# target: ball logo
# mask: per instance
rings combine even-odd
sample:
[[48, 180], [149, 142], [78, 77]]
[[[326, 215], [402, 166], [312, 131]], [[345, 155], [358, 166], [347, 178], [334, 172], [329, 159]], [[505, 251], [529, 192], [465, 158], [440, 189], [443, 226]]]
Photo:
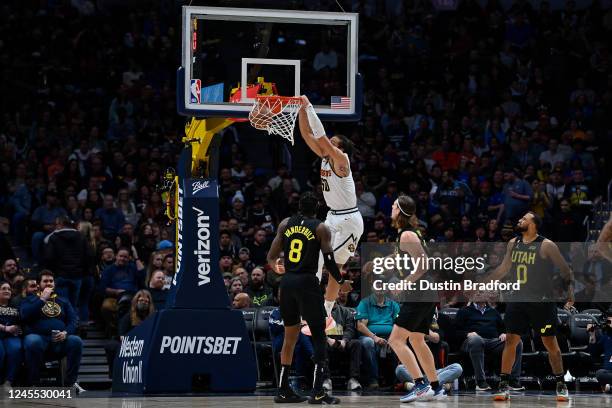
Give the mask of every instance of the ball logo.
[[209, 187], [210, 186], [210, 182], [207, 180], [205, 181], [196, 181], [192, 183], [192, 194], [194, 194], [194, 195], [200, 191]]
[[190, 97], [191, 103], [195, 103], [200, 104], [201, 102], [201, 80], [199, 79], [192, 79], [191, 82], [190, 89], [191, 99]]

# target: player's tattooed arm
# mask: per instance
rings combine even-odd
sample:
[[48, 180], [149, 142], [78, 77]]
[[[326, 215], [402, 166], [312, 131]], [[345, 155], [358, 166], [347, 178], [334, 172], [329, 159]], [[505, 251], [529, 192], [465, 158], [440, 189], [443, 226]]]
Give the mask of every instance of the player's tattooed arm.
[[404, 231], [400, 238], [400, 247], [402, 251], [406, 252], [414, 259], [420, 259], [423, 261], [419, 263], [417, 269], [411, 272], [405, 280], [411, 282], [415, 282], [421, 278], [427, 271], [426, 267], [427, 263], [427, 255], [417, 234], [411, 231]]
[[278, 228], [277, 233], [272, 243], [267, 255], [267, 260], [269, 264], [274, 271], [278, 273], [280, 272], [277, 267], [277, 262], [281, 255], [283, 247], [283, 235], [286, 229], [287, 223], [290, 218], [286, 218], [279, 224]]
[[559, 247], [553, 242], [551, 240], [545, 239], [542, 244], [541, 251], [543, 256], [551, 261], [559, 270], [563, 279], [567, 285], [568, 293], [568, 297], [571, 297], [573, 301], [573, 294], [574, 276], [572, 270], [560, 252]]
[[612, 215], [610, 219], [603, 227], [596, 243], [596, 247], [597, 253], [610, 262], [612, 262], [612, 245], [611, 247], [612, 239]]

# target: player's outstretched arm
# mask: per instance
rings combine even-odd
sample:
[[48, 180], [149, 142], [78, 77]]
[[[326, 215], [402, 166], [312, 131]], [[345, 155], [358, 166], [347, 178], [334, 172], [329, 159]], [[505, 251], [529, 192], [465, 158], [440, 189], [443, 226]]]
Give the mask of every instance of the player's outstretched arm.
[[325, 157], [330, 159], [333, 165], [335, 171], [339, 176], [344, 177], [348, 176], [350, 169], [350, 165], [348, 157], [338, 148], [333, 145], [328, 138], [321, 122], [312, 105], [306, 96], [302, 96], [302, 106], [299, 112], [299, 124], [300, 132], [303, 138], [312, 151], [320, 157]]
[[352, 282], [343, 278], [334, 258], [333, 248], [331, 242], [331, 233], [328, 226], [323, 223], [320, 223], [316, 231], [316, 235], [320, 242], [320, 248], [323, 255], [324, 263], [325, 267], [340, 286], [340, 289], [344, 291], [348, 291], [352, 290], [351, 284]]
[[277, 233], [272, 243], [267, 255], [267, 260], [271, 268], [277, 273], [282, 273], [285, 271], [279, 271], [277, 262], [282, 252], [283, 243], [283, 239], [282, 237], [286, 229], [287, 223], [290, 218], [286, 218], [279, 224], [278, 228]]
[[517, 238], [512, 238], [508, 243], [506, 252], [504, 258], [502, 262], [489, 276], [485, 277], [485, 280], [489, 281], [493, 281], [500, 280], [506, 276], [509, 271], [512, 264], [511, 257], [511, 252]]

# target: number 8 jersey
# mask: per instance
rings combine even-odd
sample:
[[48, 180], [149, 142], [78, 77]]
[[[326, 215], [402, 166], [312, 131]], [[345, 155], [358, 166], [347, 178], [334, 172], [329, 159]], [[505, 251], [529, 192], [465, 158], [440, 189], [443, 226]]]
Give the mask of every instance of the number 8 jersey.
[[283, 237], [284, 264], [286, 273], [305, 273], [314, 275], [317, 273], [320, 248], [320, 242], [316, 235], [316, 230], [321, 221], [314, 218], [306, 218], [300, 215], [289, 218]]

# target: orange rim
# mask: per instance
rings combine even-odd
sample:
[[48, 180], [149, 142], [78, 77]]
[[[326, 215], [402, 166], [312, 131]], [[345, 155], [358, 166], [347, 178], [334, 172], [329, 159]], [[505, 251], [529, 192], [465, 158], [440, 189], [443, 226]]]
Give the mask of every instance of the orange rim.
[[261, 101], [267, 100], [271, 101], [275, 101], [279, 100], [280, 101], [284, 104], [292, 102], [301, 102], [301, 98], [299, 97], [289, 97], [274, 95], [259, 95], [255, 98], [258, 102]]

